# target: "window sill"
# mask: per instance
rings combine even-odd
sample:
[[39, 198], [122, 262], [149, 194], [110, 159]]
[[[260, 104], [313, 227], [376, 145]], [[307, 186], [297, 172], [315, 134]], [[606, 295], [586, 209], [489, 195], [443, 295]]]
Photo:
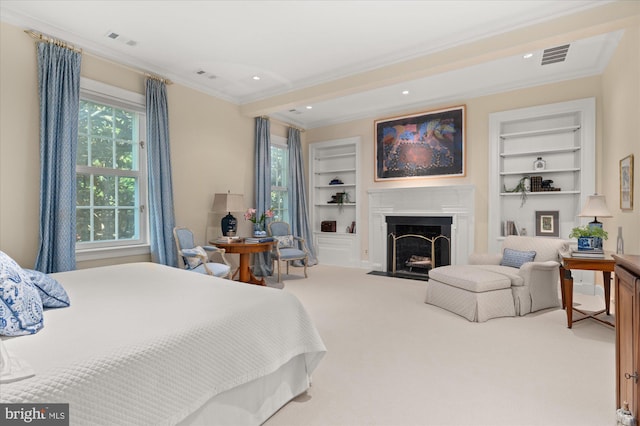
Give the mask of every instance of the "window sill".
[[88, 249], [76, 250], [76, 261], [83, 262], [81, 261], [97, 260], [110, 258], [123, 257], [148, 254], [150, 253], [150, 244], [140, 244], [142, 245], [137, 245], [114, 247]]

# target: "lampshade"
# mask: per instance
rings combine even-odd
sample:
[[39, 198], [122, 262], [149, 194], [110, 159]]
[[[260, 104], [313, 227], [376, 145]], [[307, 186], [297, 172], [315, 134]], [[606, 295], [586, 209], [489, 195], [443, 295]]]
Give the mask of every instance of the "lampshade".
[[242, 194], [233, 194], [229, 193], [216, 193], [214, 197], [213, 210], [216, 213], [225, 213], [245, 211], [244, 202]]
[[231, 194], [230, 191], [227, 193], [216, 193], [214, 197], [213, 209], [214, 213], [227, 213], [227, 215], [221, 219], [221, 226], [222, 234], [226, 236], [235, 236], [237, 229], [237, 220], [231, 213], [232, 211], [236, 212], [244, 210], [244, 206], [243, 195], [239, 194]]
[[595, 194], [590, 196], [589, 196], [582, 210], [578, 216], [581, 217], [613, 217], [607, 207], [605, 197], [606, 196], [602, 195]]

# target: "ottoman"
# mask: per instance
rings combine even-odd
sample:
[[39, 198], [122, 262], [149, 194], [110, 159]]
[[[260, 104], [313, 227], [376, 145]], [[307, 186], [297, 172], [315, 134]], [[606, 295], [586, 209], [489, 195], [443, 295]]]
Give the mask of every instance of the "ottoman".
[[425, 303], [434, 305], [464, 317], [470, 321], [477, 322], [484, 322], [491, 318], [515, 316], [515, 307], [511, 289], [511, 282], [509, 278], [503, 275], [472, 266], [460, 265], [449, 265], [435, 268], [429, 271]]

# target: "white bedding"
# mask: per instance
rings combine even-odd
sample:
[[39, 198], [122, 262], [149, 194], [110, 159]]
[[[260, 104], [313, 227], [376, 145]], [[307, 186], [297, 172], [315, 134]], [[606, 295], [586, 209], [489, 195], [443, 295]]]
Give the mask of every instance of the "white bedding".
[[272, 373], [298, 355], [303, 355], [308, 376], [315, 368], [327, 350], [299, 300], [285, 291], [249, 285], [150, 263], [138, 263], [52, 274], [64, 286], [71, 300], [71, 307], [44, 311], [44, 328], [38, 334], [3, 339], [3, 343], [12, 355], [29, 363], [37, 375], [24, 380], [1, 385], [0, 402], [69, 402], [71, 424], [176, 424], [200, 408], [215, 395]]

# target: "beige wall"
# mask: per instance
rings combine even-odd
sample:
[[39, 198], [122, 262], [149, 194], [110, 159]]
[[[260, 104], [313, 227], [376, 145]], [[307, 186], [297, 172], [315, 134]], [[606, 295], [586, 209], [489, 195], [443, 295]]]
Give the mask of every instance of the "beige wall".
[[[627, 30], [602, 78], [603, 94], [602, 105], [602, 148], [599, 152], [601, 155], [598, 191], [606, 195], [608, 206], [614, 217], [602, 219], [603, 225], [609, 232], [609, 240], [605, 242], [605, 249], [615, 250], [618, 227], [622, 225], [625, 253], [640, 254], [640, 25]], [[634, 211], [621, 211], [620, 204], [619, 161], [630, 154], [634, 155], [635, 168], [634, 181]]]
[[[176, 84], [168, 87], [170, 131], [176, 223], [194, 230], [198, 243], [204, 243], [207, 226], [211, 225], [218, 231], [221, 215], [210, 214], [214, 193], [221, 192], [244, 193], [247, 207], [253, 205], [254, 166], [253, 146], [254, 120], [240, 115], [238, 106]], [[19, 28], [1, 22], [0, 27], [0, 221], [0, 248], [26, 267], [34, 265], [38, 247], [39, 217], [39, 141], [37, 75], [34, 41]], [[82, 76], [139, 93], [144, 93], [144, 76], [125, 67], [98, 59], [85, 53], [82, 60]], [[107, 264], [149, 260], [148, 255], [77, 263], [79, 268]], [[240, 226], [250, 228], [241, 219]], [[275, 126], [275, 132], [284, 133]]]
[[[639, 122], [640, 74], [640, 31], [637, 24], [626, 32], [614, 57], [603, 75], [506, 93], [459, 101], [417, 110], [422, 111], [464, 103], [467, 108], [467, 162], [466, 177], [413, 181], [406, 186], [476, 184], [476, 212], [475, 249], [481, 251], [487, 248], [487, 206], [488, 116], [491, 112], [589, 97], [597, 97], [597, 189], [606, 194], [614, 217], [602, 220], [612, 236], [604, 247], [614, 248], [617, 226], [623, 226], [627, 253], [640, 253], [640, 201], [637, 197], [640, 171], [635, 174], [636, 206], [633, 212], [620, 212], [619, 205], [618, 161], [632, 152], [636, 158], [636, 171], [640, 162]], [[199, 242], [204, 242], [207, 227], [219, 227], [220, 216], [210, 214], [214, 193], [228, 191], [244, 193], [247, 208], [253, 205], [253, 143], [254, 119], [241, 115], [237, 106], [176, 84], [168, 87], [173, 175], [177, 223], [193, 229]], [[0, 22], [0, 248], [25, 266], [33, 265], [37, 251], [39, 220], [39, 145], [37, 75], [34, 42], [21, 29]], [[360, 229], [367, 229], [366, 191], [371, 188], [404, 186], [403, 181], [373, 182], [373, 121], [377, 116], [347, 123], [310, 130], [302, 134], [303, 148], [308, 153], [308, 143], [354, 136], [362, 137], [362, 185], [358, 200], [365, 201], [361, 208]], [[140, 93], [144, 92], [144, 77], [136, 71], [84, 54], [82, 71], [83, 76]], [[147, 255], [131, 258], [79, 263], [83, 267], [127, 261], [148, 260]], [[272, 133], [286, 137], [286, 126], [272, 120]], [[366, 258], [367, 232], [362, 237], [362, 257]], [[241, 232], [249, 230], [247, 224], [240, 219]]]
[[[457, 185], [472, 185], [476, 186], [475, 233], [475, 251], [487, 251], [488, 217], [488, 168], [489, 152], [488, 137], [489, 113], [525, 107], [591, 97], [596, 97], [598, 103], [600, 98], [600, 77], [593, 77], [470, 99], [465, 99], [447, 104], [405, 112], [410, 113], [426, 111], [443, 107], [466, 104], [466, 176], [455, 178], [430, 178], [408, 181], [397, 180], [381, 182], [374, 182], [374, 118], [360, 120], [342, 124], [309, 130], [305, 141], [309, 143], [359, 135], [362, 139], [361, 188], [357, 200], [365, 200], [365, 204], [361, 204], [361, 217], [357, 220], [363, 225], [362, 229], [368, 229], [368, 221], [367, 190], [374, 188]], [[361, 251], [363, 259], [367, 259], [368, 235], [363, 233]]]

